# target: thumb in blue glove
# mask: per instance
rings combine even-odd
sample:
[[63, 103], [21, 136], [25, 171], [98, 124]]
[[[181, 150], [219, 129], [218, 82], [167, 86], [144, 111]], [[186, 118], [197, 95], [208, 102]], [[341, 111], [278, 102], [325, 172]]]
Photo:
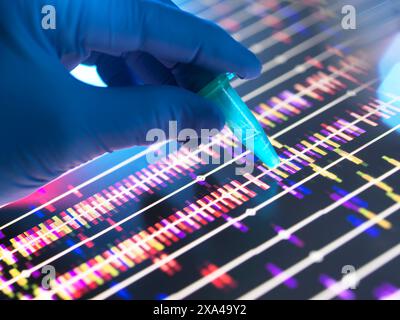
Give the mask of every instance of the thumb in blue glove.
[[[146, 144], [146, 133], [155, 127], [167, 131], [169, 121], [177, 121], [178, 129], [191, 128], [198, 132], [202, 129], [222, 128], [224, 120], [217, 107], [194, 93], [205, 81], [222, 72], [234, 72], [244, 78], [256, 77], [260, 71], [260, 63], [252, 53], [231, 38], [228, 34], [213, 23], [200, 19], [179, 9], [169, 0], [150, 1], [124, 0], [29, 0], [0, 1], [0, 69], [2, 73], [0, 80], [0, 100], [2, 104], [0, 122], [0, 204], [14, 201], [29, 194], [63, 173], [104, 153], [136, 145]], [[89, 60], [97, 65], [109, 88], [95, 88], [75, 80], [68, 72], [78, 64]], [[41, 24], [41, 8], [45, 5], [54, 5], [57, 16], [57, 30], [43, 30]]]

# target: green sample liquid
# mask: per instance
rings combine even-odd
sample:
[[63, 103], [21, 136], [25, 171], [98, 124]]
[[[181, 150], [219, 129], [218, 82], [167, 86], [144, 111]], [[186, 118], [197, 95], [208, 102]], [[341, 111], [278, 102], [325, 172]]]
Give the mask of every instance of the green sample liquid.
[[220, 107], [225, 117], [228, 126], [245, 147], [250, 150], [263, 162], [271, 169], [277, 167], [280, 163], [280, 159], [260, 124], [250, 110], [230, 84], [230, 82], [236, 75], [229, 73], [219, 76], [200, 91], [199, 94], [205, 98], [213, 102]]

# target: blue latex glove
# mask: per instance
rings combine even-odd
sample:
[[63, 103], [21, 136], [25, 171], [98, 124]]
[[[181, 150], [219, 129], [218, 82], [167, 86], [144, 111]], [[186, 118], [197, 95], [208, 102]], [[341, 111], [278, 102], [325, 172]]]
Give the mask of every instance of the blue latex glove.
[[[169, 120], [178, 122], [178, 130], [183, 128], [204, 129], [220, 128], [224, 121], [217, 107], [187, 89], [196, 90], [215, 74], [231, 71], [244, 78], [256, 77], [260, 71], [260, 63], [254, 55], [214, 24], [182, 11], [168, 0], [0, 0], [0, 138], [0, 204], [11, 202], [29, 194], [68, 170], [106, 152], [137, 145], [145, 144], [146, 133], [153, 128], [167, 129]], [[100, 72], [111, 88], [94, 88], [76, 80], [67, 72], [85, 60], [97, 64]], [[53, 5], [56, 9], [56, 30], [43, 30], [41, 9], [45, 5]]]

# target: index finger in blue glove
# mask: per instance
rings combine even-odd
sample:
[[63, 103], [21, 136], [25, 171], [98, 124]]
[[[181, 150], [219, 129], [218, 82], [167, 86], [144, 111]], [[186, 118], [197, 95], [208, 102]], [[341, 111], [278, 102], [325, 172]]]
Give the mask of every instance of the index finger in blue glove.
[[259, 61], [254, 54], [232, 38], [228, 33], [214, 23], [201, 19], [168, 4], [151, 1], [135, 1], [129, 0], [105, 1], [85, 1], [87, 18], [85, 34], [87, 34], [85, 45], [90, 49], [112, 54], [118, 54], [140, 50], [147, 52], [161, 59], [187, 64], [194, 64], [208, 69], [216, 73], [229, 71], [237, 73], [240, 77], [247, 78], [256, 77], [260, 72], [261, 67]]
[[[159, 129], [166, 133], [166, 139], [173, 139], [177, 138], [169, 135], [170, 122], [176, 122], [177, 132], [191, 128], [199, 137], [204, 130], [221, 129], [225, 122], [221, 111], [214, 104], [199, 96], [184, 89], [172, 86], [146, 86], [103, 88], [94, 88], [80, 83], [73, 86], [74, 96], [79, 103], [71, 113], [75, 114], [73, 126], [76, 130], [74, 134], [78, 144], [87, 141], [82, 137], [89, 137], [96, 149], [100, 146], [105, 151], [112, 151], [136, 145], [149, 145], [155, 141], [146, 141], [147, 134], [153, 129]], [[88, 155], [89, 159], [99, 154]], [[92, 148], [77, 148], [88, 150]]]

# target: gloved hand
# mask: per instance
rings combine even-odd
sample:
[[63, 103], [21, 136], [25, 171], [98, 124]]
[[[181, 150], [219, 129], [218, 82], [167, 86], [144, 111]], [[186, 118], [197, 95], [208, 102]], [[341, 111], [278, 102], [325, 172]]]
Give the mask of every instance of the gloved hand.
[[[220, 128], [224, 121], [217, 107], [187, 89], [195, 89], [197, 80], [201, 81], [223, 72], [234, 72], [243, 78], [256, 77], [260, 71], [260, 64], [256, 57], [213, 23], [201, 19], [180, 10], [169, 0], [0, 0], [0, 139], [0, 205], [24, 197], [68, 170], [104, 153], [131, 146], [145, 144], [146, 133], [153, 128], [168, 129], [168, 121], [177, 121], [179, 130], [183, 128], [204, 129]], [[90, 61], [98, 66], [110, 88], [95, 88], [76, 80], [67, 72], [83, 61]], [[56, 30], [43, 30], [42, 25], [42, 8], [46, 5], [53, 5], [56, 10]]]

